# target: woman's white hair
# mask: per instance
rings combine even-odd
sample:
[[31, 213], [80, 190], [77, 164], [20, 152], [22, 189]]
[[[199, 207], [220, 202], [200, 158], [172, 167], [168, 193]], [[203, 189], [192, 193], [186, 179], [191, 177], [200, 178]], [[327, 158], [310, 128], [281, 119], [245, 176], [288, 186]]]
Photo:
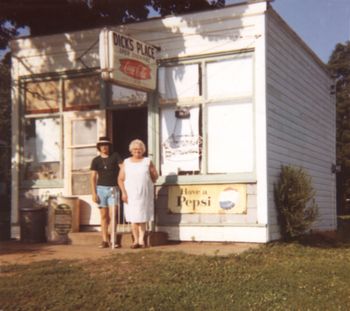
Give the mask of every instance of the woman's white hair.
[[136, 146], [140, 147], [142, 150], [143, 155], [146, 151], [146, 147], [144, 143], [139, 139], [136, 139], [132, 141], [131, 142], [129, 145], [129, 151], [131, 152], [132, 149]]

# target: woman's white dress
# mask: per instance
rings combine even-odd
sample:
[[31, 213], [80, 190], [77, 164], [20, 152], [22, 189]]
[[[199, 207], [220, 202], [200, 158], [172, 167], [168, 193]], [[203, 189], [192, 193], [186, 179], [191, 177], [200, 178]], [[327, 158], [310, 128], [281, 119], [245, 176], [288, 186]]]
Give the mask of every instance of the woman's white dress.
[[153, 220], [154, 204], [154, 200], [153, 183], [151, 179], [149, 169], [151, 160], [146, 157], [139, 162], [132, 162], [130, 157], [124, 160], [125, 180], [124, 184], [128, 197], [128, 204], [124, 203], [124, 212], [126, 221], [133, 223], [141, 223]]

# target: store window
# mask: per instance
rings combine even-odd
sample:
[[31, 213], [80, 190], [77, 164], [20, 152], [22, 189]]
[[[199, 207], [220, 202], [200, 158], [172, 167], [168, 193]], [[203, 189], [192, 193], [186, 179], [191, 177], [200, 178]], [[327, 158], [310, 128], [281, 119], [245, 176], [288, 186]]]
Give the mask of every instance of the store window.
[[97, 129], [97, 118], [92, 118], [90, 119], [82, 119], [72, 120], [71, 142], [72, 142], [70, 147], [71, 151], [72, 165], [72, 195], [83, 195], [90, 194], [90, 185], [89, 181], [90, 173], [90, 165], [91, 161], [96, 155], [96, 143], [98, 134]]
[[91, 74], [82, 76], [62, 76], [49, 79], [22, 81], [23, 115], [22, 134], [23, 149], [21, 156], [22, 167], [21, 174], [23, 187], [63, 187], [63, 179], [71, 177], [66, 169], [67, 163], [73, 167], [73, 185], [76, 192], [86, 192], [86, 189], [77, 190], [83, 183], [78, 181], [82, 178], [86, 179], [86, 175], [81, 173], [87, 169], [89, 160], [96, 155], [96, 149], [91, 147], [95, 144], [97, 138], [96, 129], [96, 120], [75, 121], [72, 125], [74, 134], [71, 152], [65, 153], [68, 147], [66, 132], [63, 136], [67, 124], [66, 120], [67, 116], [79, 114], [81, 110], [88, 110], [87, 113], [91, 115], [92, 109], [99, 108], [102, 100], [101, 91], [101, 83], [99, 75]]
[[147, 100], [147, 93], [142, 91], [137, 90], [124, 87], [117, 85], [112, 85], [112, 105], [124, 105], [141, 106], [145, 104]]
[[230, 56], [211, 58], [180, 64], [165, 64], [159, 70], [160, 118], [161, 142], [161, 175], [196, 175], [221, 174], [252, 173], [254, 169], [253, 110], [253, 53], [245, 53]]
[[227, 173], [250, 172], [253, 170], [253, 140], [252, 103], [224, 103], [210, 104], [207, 109], [208, 121], [207, 125], [208, 165], [208, 173]]
[[25, 120], [24, 158], [24, 179], [28, 181], [31, 180], [53, 180], [61, 178], [60, 153], [61, 148], [60, 135], [60, 118], [56, 117], [45, 117], [41, 118], [31, 118]]
[[200, 136], [199, 117], [200, 111], [199, 106], [183, 109], [177, 109], [173, 106], [162, 108], [161, 119], [162, 162], [161, 166], [161, 170], [164, 175], [175, 174], [184, 174], [188, 173], [193, 174], [198, 174], [200, 170], [201, 134]]
[[59, 110], [60, 92], [60, 84], [58, 80], [52, 81], [30, 82], [25, 84], [25, 111], [27, 114], [44, 113], [56, 112]]
[[64, 111], [79, 110], [84, 110], [91, 109], [99, 107], [101, 100], [101, 84], [99, 76], [88, 76], [86, 77], [80, 77], [76, 78], [64, 79], [63, 83], [64, 87]]
[[233, 59], [228, 59], [206, 62], [207, 109], [207, 148], [208, 152], [207, 157], [208, 160], [207, 167], [207, 173], [232, 173], [249, 172], [253, 171], [253, 104], [252, 100], [253, 88], [253, 68], [252, 57], [242, 55]]
[[200, 68], [199, 64], [187, 64], [183, 65], [178, 65], [174, 66], [162, 67], [159, 70], [159, 90], [161, 97], [161, 102], [167, 103], [168, 102], [176, 102], [183, 101], [181, 102], [191, 101], [197, 98], [200, 94]]

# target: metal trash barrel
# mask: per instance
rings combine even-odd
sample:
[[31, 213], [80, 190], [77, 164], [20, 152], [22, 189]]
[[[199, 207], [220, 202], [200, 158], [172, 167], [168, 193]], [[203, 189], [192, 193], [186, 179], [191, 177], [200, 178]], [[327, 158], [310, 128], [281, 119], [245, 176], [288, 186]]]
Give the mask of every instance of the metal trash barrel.
[[20, 241], [30, 243], [37, 243], [46, 242], [46, 230], [47, 216], [47, 212], [45, 207], [41, 207], [37, 208], [20, 208]]

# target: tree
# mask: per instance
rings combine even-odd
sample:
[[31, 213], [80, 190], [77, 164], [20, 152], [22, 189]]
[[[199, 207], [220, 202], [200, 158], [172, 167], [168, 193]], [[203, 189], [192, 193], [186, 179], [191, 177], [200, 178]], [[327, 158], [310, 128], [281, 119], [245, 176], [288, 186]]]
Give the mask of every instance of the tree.
[[337, 164], [341, 166], [341, 171], [337, 177], [338, 204], [342, 207], [337, 211], [343, 214], [344, 213], [350, 213], [350, 206], [346, 207], [347, 198], [350, 198], [350, 40], [344, 44], [337, 44], [332, 54], [328, 63], [328, 66], [335, 80], [336, 110], [336, 132], [337, 146], [336, 150], [337, 156]]
[[131, 22], [146, 20], [151, 12], [162, 16], [174, 14], [213, 9], [224, 6], [226, 0], [0, 0], [0, 49], [5, 49], [8, 45], [9, 41], [20, 33], [20, 28], [24, 27], [28, 27], [31, 35], [45, 35], [105, 26], [116, 25]]

